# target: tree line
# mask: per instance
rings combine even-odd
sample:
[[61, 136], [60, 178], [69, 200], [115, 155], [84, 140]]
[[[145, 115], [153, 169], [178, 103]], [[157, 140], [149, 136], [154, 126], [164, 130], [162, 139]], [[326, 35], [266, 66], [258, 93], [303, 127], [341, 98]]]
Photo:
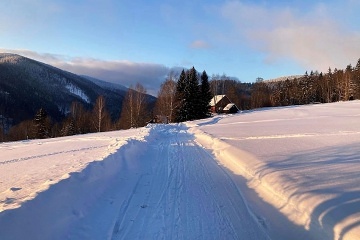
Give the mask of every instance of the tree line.
[[144, 126], [150, 117], [150, 114], [147, 101], [145, 101], [146, 97], [146, 90], [141, 84], [137, 84], [135, 87], [131, 86], [129, 88], [122, 104], [120, 117], [117, 121], [113, 121], [108, 110], [106, 108], [106, 99], [102, 96], [98, 97], [92, 109], [85, 108], [83, 104], [79, 102], [74, 102], [71, 104], [69, 112], [64, 120], [60, 122], [54, 121], [48, 114], [45, 108], [42, 108], [38, 110], [33, 119], [24, 121], [10, 128], [8, 132], [5, 133], [0, 126], [0, 141], [13, 141], [29, 139], [41, 139], [90, 133], [116, 130]]
[[259, 79], [254, 83], [244, 83], [230, 78], [225, 75], [213, 75], [210, 79], [206, 72], [198, 73], [194, 67], [188, 70], [184, 70], [178, 75], [173, 72], [170, 73], [162, 84], [158, 93], [157, 100], [154, 106], [147, 101], [146, 94], [147, 90], [139, 83], [134, 86], [130, 86], [123, 101], [119, 119], [113, 122], [106, 108], [104, 96], [99, 96], [91, 110], [86, 109], [80, 102], [72, 102], [68, 116], [61, 122], [55, 122], [47, 114], [46, 109], [42, 108], [37, 112], [33, 119], [24, 121], [12, 127], [5, 133], [0, 125], [0, 141], [13, 141], [27, 139], [55, 137], [132, 128], [145, 126], [152, 119], [157, 116], [165, 116], [168, 122], [180, 122], [204, 118], [211, 116], [209, 102], [214, 95], [225, 94], [242, 110], [264, 107], [299, 105], [314, 103], [327, 103], [339, 101], [346, 101], [360, 98], [360, 58], [355, 67], [348, 65], [345, 70], [329, 69], [326, 74], [312, 71], [297, 78], [278, 81], [264, 81]]
[[311, 71], [309, 75], [307, 71], [303, 76], [291, 80], [287, 79], [283, 81], [269, 82], [260, 80], [253, 84], [251, 92], [251, 108], [270, 107], [294, 105], [301, 105], [313, 103], [328, 103], [340, 101], [346, 101], [360, 99], [360, 58], [354, 68], [350, 63], [344, 70], [333, 69], [329, 68], [327, 73], [318, 72]]
[[212, 97], [210, 89], [209, 78], [205, 70], [200, 74], [199, 74], [193, 66], [189, 71], [182, 70], [177, 81], [172, 72], [161, 86], [159, 91], [157, 100], [154, 111], [154, 115], [166, 116], [169, 122], [180, 122], [210, 117], [210, 112], [209, 103]]
[[245, 110], [250, 108], [250, 93], [252, 84], [248, 83], [243, 83], [233, 79], [225, 75], [214, 75], [209, 77], [205, 71], [198, 73], [194, 67], [187, 71], [183, 70], [178, 77], [174, 72], [171, 72], [161, 86], [158, 95], [154, 111], [154, 115], [168, 116], [169, 122], [179, 122], [209, 117], [210, 115], [209, 103], [213, 96], [221, 94], [227, 95], [231, 101], [237, 105], [239, 109]]
[[146, 125], [156, 115], [166, 116], [169, 122], [180, 122], [208, 117], [210, 116], [209, 102], [212, 97], [208, 76], [205, 71], [201, 74], [196, 71], [194, 67], [189, 70], [183, 70], [177, 80], [174, 75], [170, 75], [161, 86], [155, 106], [151, 106], [146, 95], [147, 91], [141, 84], [137, 83], [135, 87], [130, 86], [122, 103], [120, 117], [116, 122], [112, 121], [109, 113], [106, 108], [106, 101], [103, 96], [99, 96], [91, 110], [87, 110], [80, 102], [72, 102], [68, 116], [61, 122], [57, 122], [53, 121], [44, 108], [39, 109], [33, 119], [24, 121], [16, 125], [11, 127], [8, 133], [0, 132], [3, 141], [12, 141], [28, 139], [39, 139], [89, 133], [141, 127]]

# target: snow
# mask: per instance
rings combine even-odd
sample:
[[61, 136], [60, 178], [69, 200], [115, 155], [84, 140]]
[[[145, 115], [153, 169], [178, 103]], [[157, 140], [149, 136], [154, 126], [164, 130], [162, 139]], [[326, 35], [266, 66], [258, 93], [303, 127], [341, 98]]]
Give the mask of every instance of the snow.
[[70, 83], [67, 83], [65, 87], [65, 88], [70, 91], [69, 92], [79, 97], [83, 100], [88, 103], [90, 103], [90, 99], [89, 98], [81, 89], [74, 85]]
[[225, 96], [226, 95], [215, 95], [211, 100], [209, 104], [213, 107], [214, 106], [222, 100]]
[[0, 62], [5, 63], [17, 64], [18, 63], [22, 61], [24, 59], [20, 56], [15, 54], [7, 53], [0, 53]]
[[325, 104], [264, 109], [231, 115], [218, 115], [209, 119], [195, 121], [184, 124], [150, 125], [144, 128], [50, 139], [4, 143], [0, 144], [0, 239], [216, 239], [360, 239], [360, 162], [360, 101]]
[[226, 111], [228, 111], [236, 104], [230, 103], [226, 105], [223, 110]]
[[289, 76], [285, 76], [272, 79], [269, 79], [263, 80], [267, 83], [271, 83], [283, 81], [290, 80], [298, 79], [299, 78], [304, 77], [304, 75], [291, 75]]
[[249, 111], [229, 117], [218, 117], [211, 120], [195, 122], [198, 126], [193, 131], [197, 136], [198, 141], [214, 153], [223, 165], [236, 174], [243, 176], [247, 179], [247, 186], [255, 190], [258, 196], [277, 209], [292, 222], [298, 226], [303, 226], [308, 234], [306, 239], [360, 239], [360, 156], [360, 101], [342, 102], [330, 104], [272, 108], [255, 111]]

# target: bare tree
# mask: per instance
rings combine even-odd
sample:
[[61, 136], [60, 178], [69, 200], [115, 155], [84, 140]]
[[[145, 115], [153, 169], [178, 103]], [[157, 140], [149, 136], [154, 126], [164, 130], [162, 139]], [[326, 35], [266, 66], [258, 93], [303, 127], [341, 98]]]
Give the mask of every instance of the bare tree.
[[148, 112], [147, 114], [147, 109], [146, 90], [141, 84], [137, 83], [135, 87], [130, 86], [123, 102], [121, 115], [120, 120], [120, 127], [125, 129], [130, 128], [136, 127], [140, 127], [145, 125], [148, 119], [147, 118]]
[[80, 103], [78, 102], [74, 102], [71, 104], [70, 111], [71, 116], [74, 120], [74, 126], [75, 134], [81, 134], [90, 132], [91, 128], [91, 124], [89, 122], [90, 113], [84, 109], [83, 105]]
[[122, 104], [122, 111], [120, 117], [120, 128], [128, 129], [134, 126], [134, 101], [135, 89], [134, 91], [132, 84], [128, 89], [127, 94], [126, 94]]
[[21, 140], [28, 139], [30, 138], [32, 134], [33, 122], [32, 120], [26, 120], [10, 128], [8, 136], [8, 140], [12, 141], [16, 141]]
[[139, 83], [137, 83], [135, 87], [135, 110], [136, 108], [135, 117], [135, 127], [139, 127], [145, 125], [146, 121], [146, 113], [147, 109], [146, 98], [146, 89]]
[[171, 72], [167, 78], [164, 83], [163, 82], [158, 93], [158, 98], [155, 107], [155, 113], [156, 115], [160, 115], [168, 117], [169, 121], [172, 122], [174, 121], [175, 98], [176, 88], [176, 83], [174, 74]]
[[93, 121], [95, 128], [97, 132], [105, 131], [109, 130], [109, 115], [106, 110], [105, 105], [105, 99], [103, 96], [99, 96], [96, 101], [93, 112], [94, 116], [94, 121]]

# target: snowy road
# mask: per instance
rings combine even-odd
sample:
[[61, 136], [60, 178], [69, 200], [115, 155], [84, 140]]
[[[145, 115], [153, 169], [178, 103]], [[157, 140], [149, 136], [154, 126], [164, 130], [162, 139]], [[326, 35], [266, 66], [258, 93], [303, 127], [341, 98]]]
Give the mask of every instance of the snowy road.
[[[227, 172], [223, 170], [209, 153], [196, 143], [193, 136], [187, 132], [185, 125], [154, 125], [141, 130], [121, 131], [116, 134], [129, 133], [127, 137], [116, 137], [115, 133], [108, 133], [101, 137], [66, 138], [55, 140], [43, 140], [39, 143], [14, 143], [1, 146], [4, 148], [18, 148], [17, 154], [6, 154], [1, 161], [0, 172], [5, 169], [9, 171], [4, 185], [2, 206], [3, 210], [0, 214], [0, 239], [126, 239], [268, 239], [265, 228], [250, 212], [238, 189]], [[88, 159], [104, 156], [104, 160], [92, 162]], [[88, 164], [78, 161], [86, 156]], [[74, 167], [76, 172], [63, 176], [67, 172], [74, 171]], [[21, 180], [10, 179], [10, 175]], [[57, 173], [54, 166], [58, 166]]]
[[147, 144], [147, 149], [143, 151], [136, 157], [145, 160], [150, 159], [148, 168], [142, 172], [133, 190], [121, 207], [113, 232], [112, 239], [251, 239], [267, 239], [259, 224], [254, 220], [235, 185], [209, 153], [195, 143], [192, 136], [179, 126], [157, 126], [153, 136], [150, 132], [150, 140]]

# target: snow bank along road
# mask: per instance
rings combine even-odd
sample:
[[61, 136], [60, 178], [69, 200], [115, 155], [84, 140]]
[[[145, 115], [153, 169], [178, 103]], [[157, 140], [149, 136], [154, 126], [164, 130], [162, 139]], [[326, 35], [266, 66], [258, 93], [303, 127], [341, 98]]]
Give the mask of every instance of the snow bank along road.
[[[197, 121], [191, 124], [199, 142], [213, 151], [222, 164], [236, 174], [243, 176], [247, 179], [247, 185], [256, 191], [261, 198], [275, 208], [295, 224], [307, 231], [308, 237], [303, 238], [339, 240], [351, 239], [360, 240], [360, 101], [325, 104], [264, 109], [253, 111], [248, 111], [229, 117], [219, 116], [212, 119]], [[267, 214], [269, 207], [260, 211], [261, 215], [268, 220], [269, 229], [273, 229], [278, 222], [272, 214]], [[285, 230], [277, 231], [285, 233], [281, 239], [294, 239], [294, 235]], [[245, 195], [251, 205], [255, 202]], [[259, 206], [252, 206], [253, 211], [257, 210]]]
[[109, 133], [78, 136], [56, 139], [1, 144], [0, 174], [0, 239], [182, 239], [268, 239], [265, 226], [252, 214], [233, 180], [228, 174], [214, 159], [212, 155], [197, 144], [193, 136], [187, 132], [185, 125], [153, 125], [146, 128]]

